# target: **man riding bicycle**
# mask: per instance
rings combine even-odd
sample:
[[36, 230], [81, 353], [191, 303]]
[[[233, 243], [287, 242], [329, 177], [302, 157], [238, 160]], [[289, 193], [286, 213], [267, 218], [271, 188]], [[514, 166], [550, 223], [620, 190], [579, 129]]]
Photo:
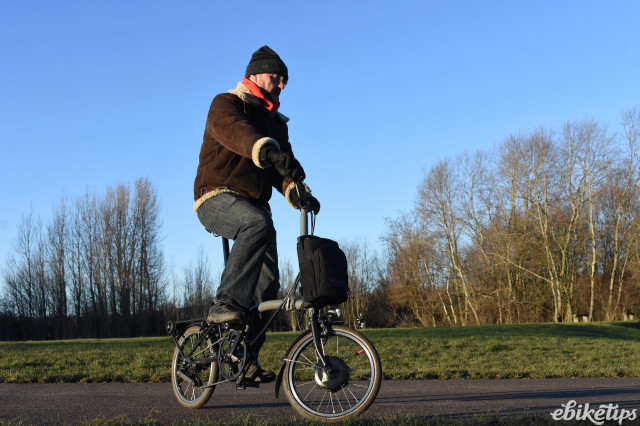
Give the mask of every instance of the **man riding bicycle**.
[[[234, 241], [216, 296], [207, 318], [212, 323], [228, 323], [233, 326], [241, 326], [244, 322], [245, 312], [251, 305], [276, 298], [280, 286], [279, 278], [276, 237], [269, 204], [273, 188], [284, 195], [288, 203], [294, 208], [302, 209], [302, 199], [307, 199], [309, 209], [318, 214], [320, 204], [306, 185], [301, 185], [303, 194], [294, 189], [295, 183], [304, 181], [304, 170], [293, 154], [288, 135], [288, 118], [279, 112], [279, 95], [288, 82], [288, 69], [279, 56], [266, 45], [253, 53], [242, 80], [235, 89], [218, 95], [213, 99], [207, 118], [194, 186], [194, 210], [207, 231]], [[245, 377], [248, 384], [268, 383], [275, 379], [275, 373], [261, 369], [257, 361], [259, 351], [265, 340], [263, 333], [248, 350], [252, 363]], [[248, 342], [259, 332], [263, 318], [259, 317], [255, 324], [250, 324]]]

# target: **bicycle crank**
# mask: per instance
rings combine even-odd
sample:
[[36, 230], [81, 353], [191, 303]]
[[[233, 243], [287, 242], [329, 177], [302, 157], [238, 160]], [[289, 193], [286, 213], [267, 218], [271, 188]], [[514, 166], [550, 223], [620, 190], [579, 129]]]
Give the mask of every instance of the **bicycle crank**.
[[235, 330], [229, 330], [221, 340], [218, 352], [218, 365], [221, 373], [226, 381], [232, 381], [237, 379], [242, 373], [246, 364], [247, 356], [246, 343], [242, 332]]

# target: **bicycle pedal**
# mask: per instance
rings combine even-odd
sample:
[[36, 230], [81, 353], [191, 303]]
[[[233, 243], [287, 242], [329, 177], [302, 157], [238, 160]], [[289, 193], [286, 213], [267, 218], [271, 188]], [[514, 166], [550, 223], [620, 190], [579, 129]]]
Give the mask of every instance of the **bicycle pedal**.
[[237, 381], [236, 385], [236, 389], [239, 390], [244, 390], [248, 387], [257, 388], [259, 388], [259, 384], [258, 382], [248, 381], [243, 380], [243, 381], [239, 383]]

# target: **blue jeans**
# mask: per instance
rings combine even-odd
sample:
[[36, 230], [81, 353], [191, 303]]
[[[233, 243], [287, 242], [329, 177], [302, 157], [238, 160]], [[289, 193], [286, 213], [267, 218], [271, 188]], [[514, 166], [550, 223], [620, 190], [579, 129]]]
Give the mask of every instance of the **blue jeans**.
[[[200, 221], [208, 231], [234, 241], [216, 295], [218, 300], [246, 309], [258, 303], [276, 298], [280, 286], [276, 240], [276, 233], [270, 212], [246, 198], [232, 193], [222, 193], [207, 200], [199, 207], [197, 213]], [[250, 324], [249, 341], [261, 329], [269, 313], [258, 315], [254, 324]], [[249, 350], [256, 356], [264, 341], [264, 333]]]

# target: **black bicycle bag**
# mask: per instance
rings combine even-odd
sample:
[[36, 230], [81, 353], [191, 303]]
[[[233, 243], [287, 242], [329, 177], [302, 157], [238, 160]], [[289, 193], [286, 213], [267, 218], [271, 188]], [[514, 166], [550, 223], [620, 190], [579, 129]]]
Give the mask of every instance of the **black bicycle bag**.
[[303, 301], [310, 303], [319, 308], [329, 305], [337, 305], [346, 301], [349, 294], [347, 258], [344, 253], [339, 247], [338, 243], [332, 240], [318, 237], [313, 235], [307, 235], [298, 237], [297, 248]]

